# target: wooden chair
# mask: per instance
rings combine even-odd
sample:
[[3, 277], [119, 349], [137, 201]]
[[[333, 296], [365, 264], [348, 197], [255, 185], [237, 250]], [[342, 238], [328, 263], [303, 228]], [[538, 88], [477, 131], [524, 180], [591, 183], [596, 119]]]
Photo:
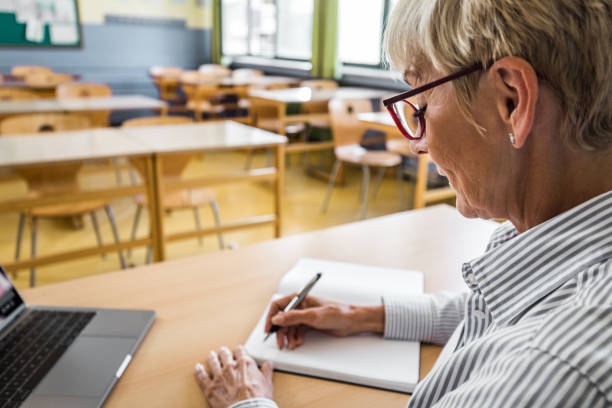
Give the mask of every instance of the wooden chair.
[[[400, 202], [403, 203], [403, 194], [401, 160], [400, 154], [385, 151], [369, 151], [359, 145], [365, 126], [357, 119], [357, 114], [372, 111], [372, 106], [369, 100], [332, 99], [329, 103], [329, 109], [335, 148], [334, 151], [336, 158], [329, 181], [328, 188], [322, 206], [322, 212], [326, 213], [339, 170], [343, 164], [360, 166], [362, 170], [361, 203], [362, 203], [361, 214], [362, 219], [366, 217], [368, 198], [368, 191], [370, 179], [370, 167], [378, 168], [378, 178], [376, 186], [378, 186], [387, 168], [397, 167], [397, 173]], [[378, 188], [374, 188], [374, 194]]]
[[[112, 92], [109, 86], [104, 84], [70, 82], [72, 83], [64, 83], [58, 86], [56, 90], [56, 98], [61, 99], [89, 98], [96, 97], [110, 97]], [[93, 127], [108, 127], [109, 123], [110, 111], [100, 111], [88, 113], [85, 115], [90, 118]]]
[[[217, 228], [221, 226], [221, 221], [215, 191], [209, 188], [194, 188], [183, 190], [174, 190], [163, 194], [162, 201], [162, 206], [165, 211], [192, 209], [197, 230], [202, 228], [199, 211], [199, 206], [210, 205]], [[183, 154], [179, 153], [165, 159], [162, 164], [162, 180], [166, 183], [180, 179], [186, 167], [194, 155], [193, 153]], [[192, 123], [191, 119], [184, 117], [159, 116], [133, 119], [123, 122], [123, 127], [151, 126], [170, 125]], [[136, 198], [137, 207], [132, 230], [132, 239], [135, 239], [142, 209], [148, 205], [147, 197], [139, 194]], [[223, 234], [219, 232], [218, 236], [219, 248], [225, 249]], [[146, 262], [150, 263], [152, 254], [150, 246], [147, 251]], [[203, 245], [203, 237], [199, 237], [199, 244]]]
[[159, 98], [171, 104], [169, 111], [184, 111], [185, 98], [180, 91], [180, 77], [183, 72], [182, 68], [176, 67], [166, 67], [154, 66], [149, 71], [150, 76], [152, 77], [153, 81], [159, 92]]
[[14, 66], [11, 71], [11, 75], [15, 77], [23, 79], [30, 75], [37, 74], [52, 73], [52, 69], [42, 66]]
[[38, 95], [34, 92], [22, 89], [16, 88], [4, 88], [0, 87], [0, 101], [26, 100], [30, 100], [37, 99]]
[[51, 72], [52, 73], [39, 73], [31, 74], [25, 77], [25, 81], [29, 86], [34, 87], [52, 87], [60, 85], [58, 84], [68, 83], [73, 81], [72, 75], [66, 74], [55, 73]]
[[[336, 81], [327, 79], [314, 79], [312, 80], [306, 80], [301, 82], [299, 86], [311, 88], [313, 90], [321, 90], [338, 89], [338, 84]], [[304, 113], [324, 113], [328, 112], [328, 101], [324, 101], [320, 102], [311, 102], [303, 104], [302, 109]], [[321, 119], [310, 121], [310, 125], [317, 128], [328, 129], [330, 128], [330, 124], [329, 120]]]
[[[31, 258], [35, 259], [37, 252], [37, 238], [38, 220], [42, 218], [62, 218], [81, 217], [89, 213], [99, 247], [103, 245], [96, 214], [97, 210], [104, 209], [109, 220], [116, 244], [120, 242], [116, 221], [109, 200], [92, 200], [73, 204], [60, 204], [35, 207], [20, 213], [18, 226], [15, 259], [18, 260], [20, 256], [21, 243], [26, 220], [30, 220], [31, 230]], [[62, 194], [79, 191], [77, 176], [82, 164], [78, 163], [50, 165], [41, 167], [17, 169], [18, 174], [24, 178], [28, 186], [29, 194], [33, 196], [42, 196]], [[85, 129], [91, 127], [91, 123], [87, 117], [75, 115], [57, 114], [31, 114], [11, 117], [0, 122], [0, 134], [4, 136], [17, 137], [23, 134]], [[36, 280], [36, 268], [30, 268], [30, 286], [35, 286]], [[118, 252], [121, 268], [127, 267], [122, 251]]]
[[219, 114], [220, 109], [212, 105], [211, 99], [218, 89], [217, 83], [218, 79], [217, 75], [199, 73], [198, 71], [185, 71], [180, 77], [181, 88], [187, 99], [186, 110], [192, 112], [197, 122], [201, 121], [203, 113], [213, 116]]

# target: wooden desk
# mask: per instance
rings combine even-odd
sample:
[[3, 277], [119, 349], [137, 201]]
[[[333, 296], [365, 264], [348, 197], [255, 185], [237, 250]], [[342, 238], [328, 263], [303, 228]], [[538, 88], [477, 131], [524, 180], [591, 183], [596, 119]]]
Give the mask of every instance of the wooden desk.
[[87, 98], [62, 99], [22, 100], [24, 101], [0, 101], [0, 117], [10, 115], [32, 113], [70, 113], [99, 111], [148, 109], [155, 110], [165, 113], [168, 105], [165, 102], [152, 98], [136, 95], [116, 95], [118, 96]]
[[[250, 228], [265, 225], [274, 225], [276, 238], [281, 236], [281, 218], [284, 177], [284, 149], [287, 141], [286, 137], [231, 121], [166, 126], [123, 128], [124, 134], [135, 142], [145, 145], [153, 152], [153, 159], [156, 202], [160, 203], [165, 190], [172, 190], [208, 186], [224, 183], [239, 182], [247, 180], [254, 181], [270, 180], [275, 183], [274, 214], [247, 218], [217, 227], [174, 234], [166, 237], [163, 232], [162, 211], [157, 211], [156, 228], [158, 236], [157, 254], [154, 250], [154, 260], [160, 261], [165, 259], [165, 242], [186, 239], [244, 228]], [[223, 151], [252, 148], [274, 148], [276, 153], [275, 167], [244, 171], [230, 175], [161, 183], [162, 162], [164, 157], [174, 153]]]
[[[416, 211], [406, 212], [270, 241], [230, 251], [219, 252], [23, 291], [26, 302], [72, 306], [151, 308], [157, 310], [158, 318], [125, 373], [110, 396], [106, 407], [205, 407], [204, 398], [192, 375], [194, 364], [199, 361], [205, 362], [208, 352], [223, 345], [232, 347], [245, 342], [261, 315], [283, 274], [288, 271], [299, 258], [307, 256], [401, 268], [410, 268], [425, 271], [425, 292], [444, 290], [466, 290], [461, 274], [461, 263], [481, 254], [496, 223], [479, 220], [467, 220], [449, 206], [436, 206]], [[282, 373], [274, 373], [275, 398], [281, 407], [404, 407], [410, 396], [403, 394]], [[439, 347], [425, 345], [421, 349], [421, 378], [430, 370], [439, 352]]]
[[[211, 123], [153, 127], [98, 129], [76, 132], [61, 132], [45, 135], [26, 135], [15, 138], [0, 137], [0, 170], [106, 158], [127, 157], [142, 170], [144, 185], [112, 188], [36, 198], [26, 197], [0, 202], [0, 211], [19, 211], [36, 206], [78, 202], [95, 199], [108, 199], [146, 193], [148, 198], [151, 233], [150, 237], [135, 240], [38, 257], [34, 260], [24, 260], [4, 265], [7, 270], [21, 269], [145, 245], [152, 245], [154, 261], [163, 261], [165, 257], [165, 245], [167, 241], [174, 241], [239, 229], [270, 225], [274, 226], [276, 238], [281, 236], [282, 200], [284, 177], [284, 155], [285, 137], [229, 121]], [[248, 218], [216, 227], [165, 236], [163, 228], [163, 210], [161, 206], [163, 191], [244, 181], [267, 180], [274, 182], [275, 190], [274, 210], [273, 214]], [[277, 149], [275, 167], [242, 172], [238, 174], [161, 183], [162, 160], [165, 156], [177, 153], [205, 151], [206, 152], [247, 148], [262, 147]]]
[[[141, 162], [144, 168], [152, 168], [150, 149], [125, 137], [116, 129], [92, 129], [84, 131], [60, 132], [42, 135], [38, 134], [15, 137], [0, 137], [0, 170], [9, 171], [22, 168], [41, 167], [57, 164], [64, 164], [96, 159], [109, 159], [119, 157], [128, 157], [137, 162]], [[21, 211], [38, 206], [71, 203], [93, 200], [104, 200], [121, 197], [128, 197], [143, 193], [148, 193], [149, 188], [154, 185], [151, 171], [144, 175], [145, 185], [124, 187], [115, 187], [90, 191], [72, 192], [68, 194], [46, 195], [42, 197], [23, 197], [0, 201], [0, 211]], [[151, 237], [138, 240], [105, 245], [101, 247], [91, 247], [55, 254], [40, 256], [35, 259], [26, 259], [4, 265], [7, 270], [13, 270], [68, 261], [76, 258], [111, 252], [144, 245], [155, 245]], [[150, 213], [155, 214], [154, 206], [149, 206]], [[154, 216], [150, 216], [153, 226]]]
[[[443, 187], [430, 190], [427, 189], [428, 166], [431, 161], [429, 154], [422, 154], [416, 156], [418, 160], [415, 191], [413, 203], [413, 209], [422, 208], [428, 203], [455, 197], [457, 193], [450, 187]], [[395, 139], [405, 141], [406, 145], [408, 142], [399, 131], [395, 125], [390, 115], [386, 112], [369, 112], [358, 114], [358, 118], [370, 128], [384, 132], [389, 137]]]

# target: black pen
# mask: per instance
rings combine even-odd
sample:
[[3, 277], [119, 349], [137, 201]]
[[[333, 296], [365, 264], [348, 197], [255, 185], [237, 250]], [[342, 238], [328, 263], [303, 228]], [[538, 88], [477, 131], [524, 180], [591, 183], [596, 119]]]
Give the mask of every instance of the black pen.
[[[322, 274], [321, 272], [318, 272], [306, 285], [296, 296], [292, 298], [288, 305], [284, 308], [283, 312], [287, 312], [292, 310], [298, 307], [308, 294], [317, 281], [321, 278]], [[273, 325], [268, 333], [264, 339], [264, 343], [268, 339], [271, 334], [276, 332], [281, 326]]]

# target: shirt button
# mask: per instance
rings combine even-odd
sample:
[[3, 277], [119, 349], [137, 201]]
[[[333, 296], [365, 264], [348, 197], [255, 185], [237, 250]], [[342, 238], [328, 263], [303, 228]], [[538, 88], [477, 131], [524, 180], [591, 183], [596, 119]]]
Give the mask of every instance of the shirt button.
[[475, 285], [477, 284], [477, 281], [473, 273], [471, 273], [467, 275], [467, 279], [470, 284]]
[[473, 313], [474, 316], [479, 319], [484, 319], [485, 317], [485, 313], [483, 311], [479, 310], [474, 310]]

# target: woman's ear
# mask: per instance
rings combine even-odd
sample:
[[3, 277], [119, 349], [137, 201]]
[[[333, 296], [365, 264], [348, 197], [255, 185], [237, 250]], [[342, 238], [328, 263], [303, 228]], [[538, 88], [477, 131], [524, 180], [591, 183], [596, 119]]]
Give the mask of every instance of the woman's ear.
[[521, 58], [515, 57], [505, 57], [496, 61], [490, 68], [489, 73], [492, 77], [496, 91], [496, 101], [497, 109], [502, 120], [507, 124], [508, 132], [514, 135], [513, 147], [520, 148], [525, 144], [533, 127], [539, 88], [537, 75], [531, 64]]

